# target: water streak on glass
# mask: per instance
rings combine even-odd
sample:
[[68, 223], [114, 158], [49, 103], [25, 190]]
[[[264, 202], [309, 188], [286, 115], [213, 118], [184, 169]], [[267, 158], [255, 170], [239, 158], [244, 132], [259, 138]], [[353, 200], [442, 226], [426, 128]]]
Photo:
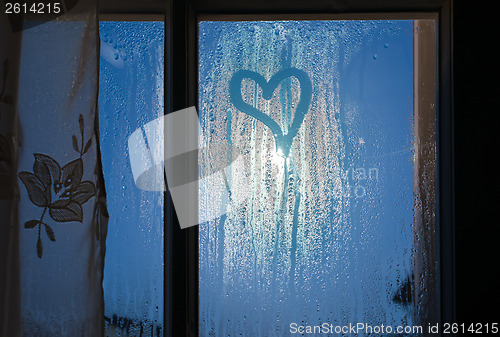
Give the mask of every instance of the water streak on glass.
[[[290, 324], [317, 325], [326, 322], [335, 325], [363, 322], [374, 325], [411, 325], [415, 323], [412, 296], [414, 265], [414, 218], [417, 211], [414, 198], [413, 21], [266, 21], [226, 22], [204, 21], [199, 23], [199, 106], [200, 122], [211, 154], [200, 157], [200, 170], [210, 170], [211, 156], [227, 156], [229, 163], [234, 146], [245, 159], [248, 185], [238, 185], [238, 171], [227, 176], [233, 199], [240, 194], [248, 195], [247, 202], [227, 210], [221, 218], [199, 225], [200, 336], [281, 336], [290, 334]], [[298, 74], [290, 68], [305, 73], [312, 86], [312, 91], [296, 76], [283, 78], [269, 97], [263, 85], [281, 71]], [[299, 101], [310, 94], [310, 103], [298, 131], [294, 130]], [[222, 204], [213, 194], [208, 197], [201, 194], [200, 199], [201, 212]], [[289, 149], [279, 148], [279, 133], [288, 137]]]
[[101, 150], [110, 218], [108, 231], [104, 278], [106, 333], [111, 336], [158, 336], [163, 334], [163, 244], [164, 240], [163, 213], [163, 193], [142, 191], [136, 187], [131, 170], [127, 146], [129, 137], [133, 132], [149, 122], [163, 115], [164, 89], [164, 22], [100, 22], [101, 48], [99, 101]]

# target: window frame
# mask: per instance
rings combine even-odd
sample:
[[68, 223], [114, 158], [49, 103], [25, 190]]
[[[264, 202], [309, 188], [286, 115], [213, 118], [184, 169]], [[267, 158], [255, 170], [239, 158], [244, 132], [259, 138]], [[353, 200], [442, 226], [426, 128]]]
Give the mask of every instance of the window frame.
[[[437, 15], [437, 92], [436, 99], [437, 103], [436, 118], [437, 132], [436, 136], [437, 158], [436, 186], [437, 192], [436, 198], [438, 278], [439, 286], [440, 322], [455, 322], [454, 269], [453, 167], [452, 116], [452, 70], [451, 66], [452, 46], [452, 5], [450, 1], [421, 1], [416, 5], [406, 2], [389, 0], [372, 3], [365, 1], [352, 1], [348, 5], [339, 1], [324, 2], [318, 1], [303, 2], [294, 0], [273, 2], [259, 1], [250, 3], [235, 1], [231, 2], [202, 0], [189, 2], [185, 8], [187, 20], [186, 27], [188, 43], [186, 59], [188, 74], [186, 74], [189, 89], [186, 99], [190, 105], [197, 106], [198, 66], [198, 21], [209, 18], [232, 19], [258, 18], [267, 19], [307, 19], [308, 17], [316, 19], [323, 17], [330, 19], [357, 19], [378, 17], [391, 18], [428, 18], [433, 15]], [[196, 253], [196, 264], [187, 267], [192, 269], [187, 274], [193, 275], [198, 273], [198, 257]], [[191, 239], [196, 246], [190, 249], [198, 251], [198, 229], [196, 228], [196, 237]], [[197, 278], [193, 283], [199, 283]], [[190, 320], [197, 321], [197, 317]]]
[[[198, 106], [198, 23], [201, 18], [216, 15], [247, 16], [272, 18], [308, 15], [335, 17], [356, 17], [370, 15], [393, 15], [399, 19], [403, 15], [426, 15], [436, 13], [438, 17], [437, 66], [437, 140], [437, 215], [438, 258], [440, 299], [440, 322], [455, 322], [455, 240], [454, 198], [453, 87], [452, 57], [453, 53], [453, 0], [422, 0], [418, 2], [407, 0], [354, 0], [347, 2], [340, 0], [278, 0], [274, 1], [258, 0], [252, 2], [233, 0], [154, 0], [146, 2], [111, 0], [101, 0], [100, 13], [125, 14], [129, 13], [160, 14], [165, 16], [165, 114], [191, 106]], [[198, 336], [199, 331], [198, 294], [198, 226], [181, 230], [177, 220], [169, 193], [165, 191], [164, 296], [164, 318], [165, 336]]]

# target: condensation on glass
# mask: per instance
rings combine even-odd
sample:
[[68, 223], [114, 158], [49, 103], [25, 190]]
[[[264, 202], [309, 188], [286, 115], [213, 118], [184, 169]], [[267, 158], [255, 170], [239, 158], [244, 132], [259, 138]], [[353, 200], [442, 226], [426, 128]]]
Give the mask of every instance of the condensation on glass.
[[[235, 171], [225, 175], [234, 200], [244, 193], [245, 203], [227, 205], [224, 216], [199, 225], [199, 315], [201, 336], [282, 336], [306, 327], [325, 323], [340, 326], [361, 322], [374, 326], [419, 326], [437, 322], [439, 312], [436, 238], [436, 20], [204, 21], [199, 21], [199, 111], [202, 130], [210, 153], [226, 155], [229, 163], [236, 155], [242, 156], [246, 164], [244, 180]], [[200, 196], [201, 210], [222, 204], [212, 194], [208, 197]], [[200, 170], [209, 170], [211, 158], [201, 155]], [[369, 331], [358, 331], [359, 335], [367, 335]]]
[[100, 71], [99, 114], [101, 148], [109, 214], [110, 215], [105, 263], [104, 283], [106, 334], [110, 336], [159, 336], [163, 334], [163, 271], [164, 237], [163, 214], [164, 204], [163, 193], [143, 191], [136, 187], [133, 177], [128, 154], [128, 139], [133, 132], [164, 114], [164, 23], [156, 21], [132, 21], [126, 22], [108, 21], [100, 23], [101, 48]]

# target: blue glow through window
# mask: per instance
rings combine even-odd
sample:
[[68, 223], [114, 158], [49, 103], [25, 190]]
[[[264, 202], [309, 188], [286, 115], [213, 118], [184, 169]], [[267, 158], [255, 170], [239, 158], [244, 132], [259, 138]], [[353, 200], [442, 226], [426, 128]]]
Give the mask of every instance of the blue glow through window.
[[[413, 20], [351, 21], [204, 21], [199, 23], [199, 108], [200, 120], [208, 146], [217, 147], [224, 153], [235, 147], [245, 160], [247, 169], [244, 173], [232, 172], [226, 177], [233, 197], [247, 202], [228, 206], [227, 213], [215, 220], [199, 225], [200, 336], [283, 336], [293, 332], [293, 326], [312, 326], [326, 323], [339, 326], [362, 322], [376, 326], [409, 326], [414, 325], [412, 287], [414, 267], [414, 219], [415, 215], [414, 174]], [[200, 194], [200, 208], [209, 208], [219, 204], [217, 200], [207, 200]], [[210, 158], [200, 158], [200, 170], [209, 169]]]
[[152, 21], [146, 22], [117, 22], [100, 22], [101, 50], [100, 68], [99, 115], [101, 148], [109, 214], [110, 218], [108, 230], [104, 277], [105, 311], [107, 333], [111, 335], [118, 334], [122, 336], [160, 336], [163, 332], [163, 244], [164, 240], [163, 213], [163, 193], [143, 191], [136, 187], [131, 169], [127, 146], [130, 135], [145, 124], [163, 115], [164, 89], [164, 23]]

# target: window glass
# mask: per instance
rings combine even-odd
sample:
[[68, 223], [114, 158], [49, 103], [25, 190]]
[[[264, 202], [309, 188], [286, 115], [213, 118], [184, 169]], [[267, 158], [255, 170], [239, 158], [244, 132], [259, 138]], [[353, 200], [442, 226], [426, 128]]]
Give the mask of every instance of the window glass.
[[[200, 21], [199, 26], [199, 115], [205, 143], [214, 150], [205, 153], [225, 153], [231, 161], [238, 155], [245, 161], [245, 170], [225, 171], [231, 201], [225, 203], [216, 197], [200, 194], [200, 210], [223, 206], [222, 216], [199, 225], [199, 312], [201, 336], [279, 336], [327, 323], [326, 329], [359, 323], [375, 326], [411, 326], [420, 324], [421, 303], [425, 303], [427, 315], [437, 312], [437, 302], [422, 302], [421, 298], [436, 297], [436, 289], [427, 287], [436, 276], [435, 217], [422, 215], [435, 212], [435, 199], [422, 197], [422, 192], [435, 195], [435, 110], [419, 125], [414, 94], [418, 60], [415, 56], [416, 20], [350, 20], [346, 21]], [[211, 157], [201, 155], [200, 170], [210, 171]], [[428, 220], [424, 231], [419, 230], [423, 217]], [[424, 128], [430, 136], [420, 138]], [[427, 149], [423, 163], [422, 148]], [[434, 90], [434, 81], [426, 86]], [[430, 60], [436, 58], [429, 49]], [[422, 254], [428, 257], [420, 264]], [[362, 336], [370, 331], [357, 331]]]
[[144, 191], [136, 187], [130, 162], [128, 144], [130, 136], [135, 131], [164, 114], [164, 23], [155, 21], [141, 22], [115, 22], [100, 22], [101, 45], [99, 102], [101, 151], [110, 219], [106, 243], [107, 247], [104, 274], [105, 314], [107, 334], [111, 336], [158, 336], [163, 334], [163, 267], [164, 239], [163, 212], [164, 206], [163, 193], [159, 192]]

